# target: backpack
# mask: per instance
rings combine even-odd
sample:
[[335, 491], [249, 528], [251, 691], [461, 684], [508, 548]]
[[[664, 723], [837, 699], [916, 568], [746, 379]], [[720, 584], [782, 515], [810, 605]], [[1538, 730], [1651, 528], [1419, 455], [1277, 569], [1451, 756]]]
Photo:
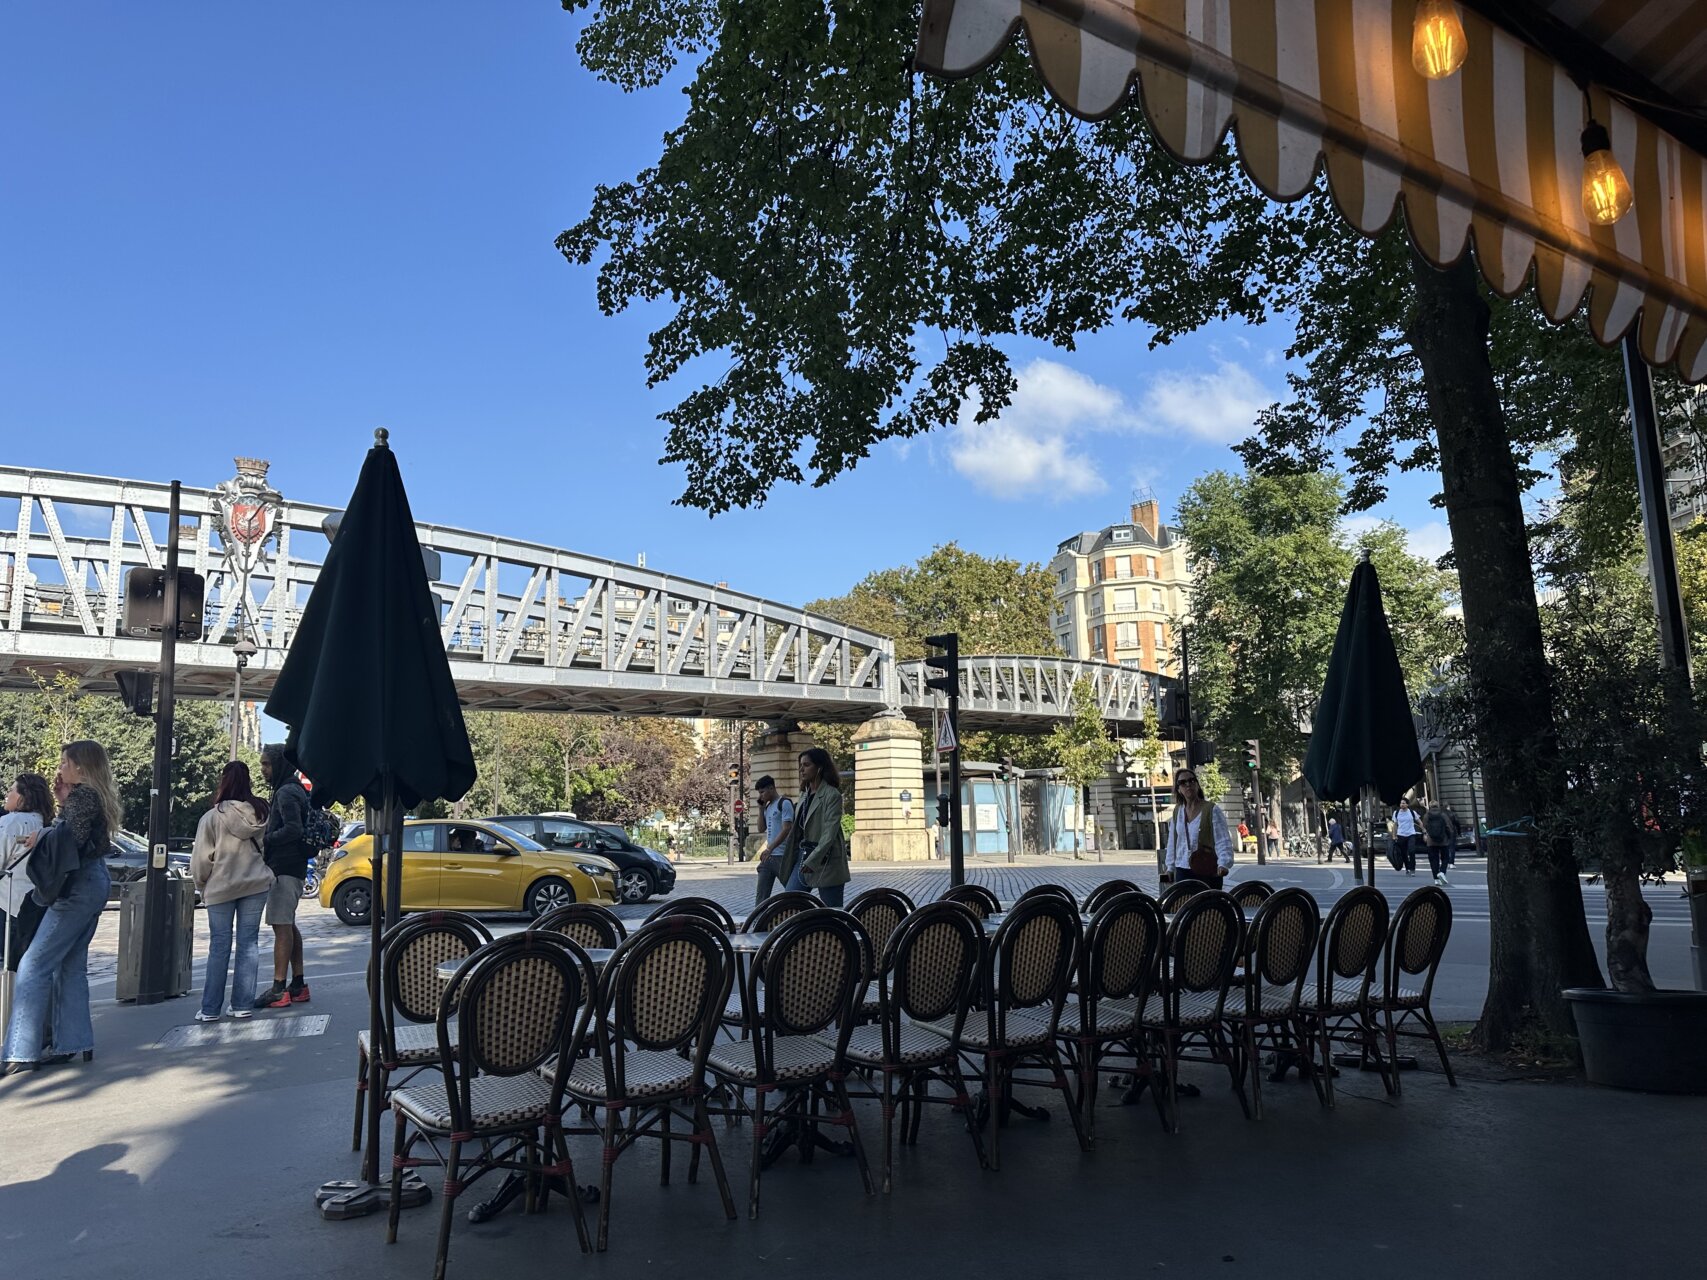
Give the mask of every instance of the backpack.
[[326, 809], [313, 806], [311, 801], [308, 814], [304, 822], [304, 843], [316, 852], [332, 848], [341, 834], [342, 824], [336, 815]]

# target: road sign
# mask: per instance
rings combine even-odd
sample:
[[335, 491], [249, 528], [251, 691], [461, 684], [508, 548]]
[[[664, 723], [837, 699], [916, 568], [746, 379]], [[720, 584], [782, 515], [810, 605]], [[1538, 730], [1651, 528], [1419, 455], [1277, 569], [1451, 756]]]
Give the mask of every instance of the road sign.
[[939, 711], [935, 713], [935, 737], [936, 749], [939, 753], [946, 754], [954, 752], [958, 745], [954, 732], [952, 723], [948, 716]]
[[738, 815], [745, 813], [745, 801], [737, 799], [733, 806], [733, 812]]

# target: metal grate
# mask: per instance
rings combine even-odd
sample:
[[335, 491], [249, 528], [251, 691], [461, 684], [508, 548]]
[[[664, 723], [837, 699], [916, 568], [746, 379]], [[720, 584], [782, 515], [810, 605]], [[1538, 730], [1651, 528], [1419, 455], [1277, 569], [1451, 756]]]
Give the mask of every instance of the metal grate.
[[331, 1015], [319, 1014], [277, 1019], [223, 1020], [217, 1023], [180, 1025], [169, 1029], [156, 1043], [157, 1048], [197, 1048], [231, 1044], [260, 1042], [322, 1035], [326, 1032]]

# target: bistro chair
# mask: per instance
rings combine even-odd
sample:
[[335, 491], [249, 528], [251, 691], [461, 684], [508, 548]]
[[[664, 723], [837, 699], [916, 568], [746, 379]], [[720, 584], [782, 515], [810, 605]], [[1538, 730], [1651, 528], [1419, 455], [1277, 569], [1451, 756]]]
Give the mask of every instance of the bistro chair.
[[[975, 918], [961, 904], [938, 901], [917, 909], [902, 919], [884, 947], [877, 974], [878, 1013], [874, 1022], [854, 1027], [845, 1050], [850, 1065], [883, 1076], [880, 1097], [884, 1122], [883, 1192], [890, 1193], [897, 1103], [902, 1104], [902, 1142], [914, 1144], [924, 1103], [933, 1101], [948, 1102], [962, 1111], [981, 1167], [985, 1162], [981, 1132], [959, 1062], [960, 1036], [976, 988], [985, 953], [985, 937]], [[932, 1080], [944, 1081], [954, 1093], [949, 1099], [931, 1099], [928, 1088]], [[923, 1024], [949, 1024], [953, 1033], [946, 1038]], [[828, 1044], [835, 1035], [820, 1036]]]
[[963, 884], [946, 889], [939, 897], [938, 901], [949, 901], [958, 902], [971, 909], [980, 920], [999, 913], [1003, 910], [1001, 903], [994, 893], [983, 886], [974, 884]]
[[1163, 1120], [1170, 1132], [1178, 1133], [1178, 1072], [1187, 1039], [1202, 1039], [1209, 1051], [1206, 1060], [1225, 1064], [1247, 1117], [1251, 1111], [1240, 1079], [1236, 1053], [1226, 1043], [1221, 1024], [1243, 937], [1244, 920], [1228, 894], [1208, 889], [1188, 896], [1178, 908], [1167, 931], [1159, 989], [1146, 1001], [1140, 1027], [1154, 1038], [1159, 1049], [1166, 1092]]
[[730, 912], [719, 903], [709, 898], [691, 896], [666, 902], [645, 918], [645, 924], [676, 915], [696, 916], [709, 922], [726, 933], [736, 931], [736, 922]]
[[[600, 988], [595, 1053], [575, 1063], [566, 1081], [566, 1096], [579, 1105], [602, 1109], [602, 1158], [597, 1251], [607, 1249], [613, 1172], [617, 1159], [643, 1137], [662, 1140], [661, 1184], [669, 1185], [672, 1142], [690, 1143], [689, 1183], [696, 1182], [701, 1146], [707, 1150], [727, 1218], [737, 1216], [707, 1111], [704, 1083], [706, 1063], [735, 972], [734, 959], [725, 933], [698, 914], [677, 912], [647, 924], [621, 944], [607, 966]], [[672, 1119], [684, 1120], [690, 1132], [672, 1133]]]
[[890, 939], [900, 924], [915, 908], [910, 898], [898, 890], [879, 886], [862, 892], [848, 905], [847, 910], [859, 923], [869, 944], [864, 960], [864, 969], [859, 1016], [861, 1022], [871, 1021], [879, 1016], [880, 1002], [874, 983]]
[[1320, 926], [1320, 910], [1314, 898], [1300, 888], [1286, 888], [1264, 899], [1247, 929], [1242, 988], [1231, 995], [1225, 1017], [1238, 1036], [1242, 1068], [1251, 1081], [1253, 1116], [1263, 1118], [1259, 1054], [1265, 1046], [1272, 1049], [1281, 1063], [1292, 1057], [1312, 1080], [1320, 1098], [1323, 1089], [1302, 1012], [1304, 989]]
[[[435, 911], [412, 915], [394, 925], [382, 936], [379, 957], [380, 1006], [379, 1051], [381, 1106], [389, 1105], [392, 1075], [402, 1072], [401, 1084], [420, 1071], [441, 1063], [436, 1026], [444, 985], [437, 976], [438, 963], [463, 958], [491, 941], [491, 933], [475, 918], [458, 912]], [[358, 1031], [358, 1069], [352, 1151], [362, 1149], [369, 1057], [373, 1050], [373, 1029]]]
[[[445, 1170], [434, 1272], [435, 1280], [442, 1280], [447, 1266], [451, 1225], [458, 1197], [483, 1175], [499, 1169], [524, 1175], [527, 1211], [542, 1207], [548, 1178], [560, 1179], [572, 1208], [581, 1249], [587, 1251], [588, 1237], [562, 1121], [565, 1084], [570, 1065], [579, 1061], [593, 1003], [587, 996], [597, 978], [585, 953], [567, 937], [553, 932], [529, 931], [505, 937], [480, 949], [446, 987], [437, 1019], [443, 1081], [396, 1089], [392, 1097], [395, 1128], [387, 1243], [396, 1243], [404, 1170], [439, 1163]], [[548, 1061], [557, 1064], [548, 1083], [538, 1072]], [[419, 1143], [433, 1152], [432, 1160], [412, 1155]], [[478, 1154], [464, 1158], [471, 1145]]]
[[1148, 1069], [1150, 1057], [1138, 1019], [1153, 986], [1164, 927], [1156, 902], [1139, 891], [1106, 895], [1086, 932], [1080, 955], [1077, 999], [1065, 1005], [1057, 1032], [1079, 1079], [1078, 1107], [1087, 1143], [1094, 1143], [1095, 1106], [1100, 1066], [1109, 1057], [1133, 1058], [1141, 1071]]
[[1071, 892], [1061, 885], [1050, 883], [1045, 883], [1024, 891], [1016, 900], [1016, 906], [1021, 902], [1040, 896], [1055, 896], [1074, 904], [1077, 909], [1077, 900]]
[[[990, 1123], [986, 1147], [989, 1168], [999, 1169], [999, 1131], [1009, 1108], [1042, 1118], [1048, 1114], [1013, 1102], [1011, 1092], [1016, 1084], [1039, 1085], [1060, 1091], [1082, 1151], [1088, 1149], [1076, 1102], [1056, 1040], [1082, 929], [1076, 902], [1049, 893], [1016, 902], [991, 941], [993, 966], [984, 1016], [970, 1018], [960, 1032], [961, 1051], [976, 1058], [981, 1056]], [[946, 1017], [924, 1025], [949, 1040], [955, 1036], [955, 1023]], [[1048, 1078], [1019, 1078], [1018, 1070], [1028, 1064], [1044, 1068]]]
[[1255, 909], [1276, 892], [1273, 886], [1265, 881], [1255, 880], [1238, 883], [1227, 890], [1238, 907], [1243, 911]]
[[530, 925], [531, 929], [553, 931], [568, 937], [583, 949], [614, 949], [627, 937], [626, 925], [606, 907], [588, 903], [571, 903], [553, 909], [543, 914]]
[[1185, 901], [1198, 893], [1208, 891], [1210, 886], [1204, 882], [1195, 879], [1178, 881], [1162, 893], [1158, 903], [1159, 909], [1165, 917], [1176, 912]]
[[1107, 901], [1120, 894], [1130, 892], [1141, 892], [1140, 886], [1133, 882], [1122, 879], [1113, 879], [1099, 884], [1088, 893], [1082, 903], [1083, 914], [1092, 915]]
[[1315, 988], [1301, 1008], [1306, 1025], [1321, 1050], [1324, 1106], [1335, 1107], [1332, 1046], [1336, 1041], [1355, 1045], [1364, 1061], [1374, 1055], [1388, 1093], [1394, 1092], [1389, 1065], [1377, 1046], [1371, 994], [1389, 920], [1389, 906], [1384, 896], [1372, 886], [1359, 886], [1347, 892], [1333, 905], [1323, 923], [1317, 947]]
[[[1371, 1006], [1383, 1016], [1389, 1059], [1394, 1065], [1393, 1092], [1401, 1092], [1397, 1064], [1397, 1038], [1401, 1036], [1431, 1040], [1450, 1086], [1456, 1087], [1455, 1075], [1431, 1010], [1432, 988], [1451, 929], [1452, 909], [1450, 897], [1437, 886], [1425, 885], [1409, 895], [1394, 914], [1384, 948], [1382, 991]], [[1420, 977], [1420, 984], [1408, 987], [1403, 984], [1408, 980], [1413, 983]]]
[[[707, 1060], [712, 1072], [732, 1085], [753, 1090], [749, 1218], [758, 1216], [761, 1174], [767, 1161], [765, 1141], [773, 1127], [789, 1123], [799, 1128], [803, 1155], [809, 1157], [821, 1124], [847, 1128], [866, 1194], [872, 1194], [873, 1186], [851, 1101], [846, 1090], [847, 1046], [857, 1009], [863, 970], [863, 940], [854, 921], [840, 910], [820, 909], [790, 917], [770, 933], [746, 977], [749, 1008], [756, 1011], [752, 1039], [722, 1042], [713, 1047]], [[835, 1115], [823, 1117], [820, 1105], [833, 1106]], [[834, 1036], [823, 1035], [833, 1025]]]
[[739, 931], [745, 933], [767, 932], [783, 921], [804, 911], [822, 908], [822, 902], [812, 894], [800, 891], [781, 891], [773, 894], [757, 905], [741, 924]]

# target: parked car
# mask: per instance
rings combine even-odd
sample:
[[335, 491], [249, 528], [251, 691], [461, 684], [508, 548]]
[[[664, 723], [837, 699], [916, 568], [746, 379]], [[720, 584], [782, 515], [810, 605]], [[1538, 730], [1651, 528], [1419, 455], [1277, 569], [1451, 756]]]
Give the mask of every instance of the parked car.
[[499, 817], [493, 820], [529, 836], [548, 848], [594, 853], [611, 861], [617, 868], [617, 886], [621, 902], [634, 904], [672, 892], [676, 881], [676, 869], [664, 855], [634, 843], [619, 825], [578, 820], [571, 815], [549, 813], [534, 815], [512, 815]]
[[[127, 831], [120, 831], [111, 834], [106, 862], [111, 883], [108, 905], [116, 905], [120, 900], [120, 886], [124, 883], [145, 878], [147, 871], [149, 858], [146, 838]], [[169, 843], [168, 869], [188, 877], [190, 873], [190, 852], [171, 851]], [[201, 905], [201, 896], [199, 890], [196, 894], [197, 906]]]
[[[549, 849], [524, 834], [490, 820], [444, 819], [410, 819], [404, 824], [401, 908], [406, 911], [443, 908], [473, 911], [526, 912], [534, 918], [557, 906], [579, 901], [611, 906], [617, 899], [617, 869], [611, 862], [588, 851]], [[341, 921], [351, 925], [367, 924], [375, 897], [370, 881], [371, 835], [365, 833], [334, 849], [320, 884], [319, 902], [335, 911]]]
[[332, 846], [333, 850], [339, 848], [365, 833], [366, 829], [364, 821], [349, 821], [344, 824], [339, 836]]

